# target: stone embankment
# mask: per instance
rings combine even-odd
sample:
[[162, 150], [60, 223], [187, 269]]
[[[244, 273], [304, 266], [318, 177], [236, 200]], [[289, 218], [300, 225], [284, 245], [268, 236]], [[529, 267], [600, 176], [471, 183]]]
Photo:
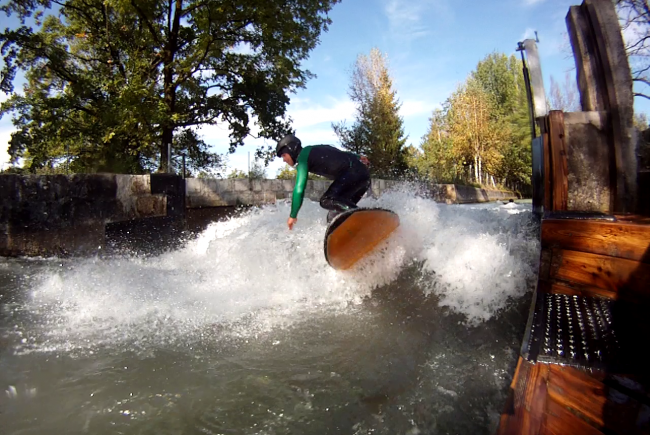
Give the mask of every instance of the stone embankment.
[[[121, 234], [123, 239], [135, 237], [145, 230], [133, 232], [132, 228], [147, 228], [152, 243], [164, 236], [176, 235], [189, 228], [198, 229], [202, 223], [224, 214], [224, 210], [236, 207], [266, 204], [290, 198], [294, 184], [293, 180], [203, 179], [183, 179], [177, 176], [164, 174], [141, 175], [91, 174], [40, 176], [8, 175], [0, 175], [0, 256], [89, 254], [99, 252], [106, 244], [107, 232]], [[481, 189], [466, 186], [414, 184], [405, 187], [403, 182], [384, 180], [372, 180], [371, 194], [377, 198], [388, 190], [401, 188], [414, 189], [435, 201], [451, 204], [473, 203], [517, 198], [512, 192]], [[305, 197], [317, 201], [328, 187], [330, 182], [309, 180]]]

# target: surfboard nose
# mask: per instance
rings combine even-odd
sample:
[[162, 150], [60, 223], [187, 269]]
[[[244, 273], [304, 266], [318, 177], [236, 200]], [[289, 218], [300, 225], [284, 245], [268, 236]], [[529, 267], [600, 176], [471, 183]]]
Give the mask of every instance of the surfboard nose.
[[400, 224], [399, 216], [390, 210], [380, 209], [359, 208], [344, 213], [339, 216], [329, 225], [325, 235], [324, 248], [326, 259], [332, 268], [339, 270], [346, 270], [368, 254], [382, 241], [388, 237]]

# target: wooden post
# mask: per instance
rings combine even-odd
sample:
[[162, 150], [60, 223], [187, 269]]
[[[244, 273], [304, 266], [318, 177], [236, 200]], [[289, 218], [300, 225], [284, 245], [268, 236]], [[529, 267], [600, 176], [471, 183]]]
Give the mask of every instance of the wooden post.
[[564, 115], [562, 111], [551, 111], [549, 115], [549, 122], [550, 126], [549, 137], [552, 171], [552, 210], [556, 211], [567, 210], [568, 177], [567, 158], [564, 130]]
[[551, 150], [550, 152], [551, 148], [549, 141], [549, 134], [544, 132], [543, 137], [544, 172], [544, 211], [553, 211], [552, 204], [553, 204], [552, 199], [553, 192], [552, 185]]
[[576, 64], [582, 106], [585, 111], [606, 111], [611, 124], [609, 131], [610, 138], [609, 142], [611, 167], [610, 174], [611, 180], [605, 180], [611, 185], [612, 203], [612, 212], [634, 212], [637, 207], [637, 167], [634, 142], [632, 77], [614, 4], [611, 0], [585, 0], [580, 7], [571, 7], [566, 19]]
[[582, 6], [572, 6], [569, 11], [566, 17], [566, 22], [571, 44], [573, 48], [575, 63], [576, 61], [576, 72], [581, 102], [582, 111], [604, 111], [606, 106], [604, 100], [606, 92], [606, 88], [600, 72], [600, 66], [601, 62], [599, 56], [598, 51], [594, 45], [595, 41], [591, 36], [591, 24], [587, 15], [584, 3]]

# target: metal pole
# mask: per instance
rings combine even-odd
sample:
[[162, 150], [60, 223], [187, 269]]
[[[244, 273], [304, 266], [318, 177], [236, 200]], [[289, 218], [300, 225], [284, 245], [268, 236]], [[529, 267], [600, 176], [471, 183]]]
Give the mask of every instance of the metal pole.
[[531, 135], [533, 140], [535, 139], [536, 135], [535, 118], [534, 105], [531, 87], [530, 82], [530, 78], [525, 59], [524, 54], [525, 49], [523, 43], [519, 41], [517, 51], [520, 51], [522, 61], [523, 69], [523, 73], [528, 103], [529, 113], [531, 128]]

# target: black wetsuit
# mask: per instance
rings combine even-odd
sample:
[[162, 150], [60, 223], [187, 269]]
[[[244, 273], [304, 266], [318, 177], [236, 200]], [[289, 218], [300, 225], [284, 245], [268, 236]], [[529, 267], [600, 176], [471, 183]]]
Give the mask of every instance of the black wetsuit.
[[331, 211], [328, 220], [335, 214], [356, 207], [356, 205], [370, 186], [370, 175], [368, 170], [355, 154], [343, 151], [328, 145], [316, 145], [304, 147], [298, 156], [296, 183], [293, 191], [291, 217], [296, 218], [303, 201], [306, 186], [309, 172], [331, 179], [333, 182], [321, 198], [319, 203], [322, 207]]

